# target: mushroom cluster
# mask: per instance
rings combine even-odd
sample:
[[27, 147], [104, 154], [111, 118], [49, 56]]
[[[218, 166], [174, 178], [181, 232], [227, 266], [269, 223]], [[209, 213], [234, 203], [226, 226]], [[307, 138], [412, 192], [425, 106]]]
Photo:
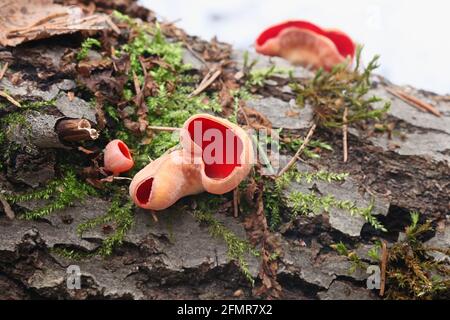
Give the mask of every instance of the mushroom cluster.
[[326, 30], [310, 22], [297, 20], [284, 22], [273, 26], [267, 29], [260, 34], [256, 41], [255, 46], [257, 52], [269, 56], [278, 56], [286, 59], [294, 64], [317, 69], [322, 68], [326, 70], [331, 70], [336, 65], [344, 62], [348, 59], [353, 60], [356, 48], [355, 44], [350, 37], [341, 31], [333, 29]]
[[[183, 197], [200, 193], [205, 191], [214, 194], [223, 194], [231, 191], [237, 187], [250, 171], [254, 160], [254, 152], [251, 139], [241, 127], [226, 120], [207, 114], [197, 114], [188, 119], [180, 131], [180, 141], [181, 149], [170, 152], [151, 162], [134, 176], [129, 187], [130, 196], [136, 205], [142, 208], [159, 211], [167, 208]], [[116, 175], [130, 170], [134, 164], [129, 150], [125, 143], [119, 140], [113, 140], [106, 147], [104, 151], [104, 169]]]

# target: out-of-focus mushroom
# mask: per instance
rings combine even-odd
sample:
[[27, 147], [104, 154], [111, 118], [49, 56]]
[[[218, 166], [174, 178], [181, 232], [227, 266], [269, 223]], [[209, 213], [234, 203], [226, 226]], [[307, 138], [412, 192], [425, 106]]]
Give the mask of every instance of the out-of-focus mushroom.
[[351, 38], [341, 31], [333, 29], [325, 30], [316, 25], [306, 21], [289, 21], [270, 27], [260, 34], [256, 41], [255, 46], [257, 52], [265, 55], [282, 57], [290, 61], [291, 63], [308, 67], [319, 68], [321, 67], [327, 70], [331, 70], [336, 65], [343, 62], [347, 59], [353, 59], [355, 54], [356, 45]]
[[129, 171], [134, 165], [130, 150], [124, 142], [120, 140], [116, 139], [108, 143], [104, 151], [104, 167], [107, 171], [112, 172], [115, 177], [121, 173]]

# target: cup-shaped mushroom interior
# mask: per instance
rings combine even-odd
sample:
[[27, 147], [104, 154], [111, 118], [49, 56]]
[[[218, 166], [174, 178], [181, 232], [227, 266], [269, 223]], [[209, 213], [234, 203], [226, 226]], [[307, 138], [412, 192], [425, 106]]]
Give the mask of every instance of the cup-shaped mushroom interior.
[[132, 160], [131, 154], [130, 151], [127, 146], [126, 146], [124, 142], [120, 141], [119, 140], [118, 145], [119, 149], [123, 156], [128, 159], [131, 160]]
[[[151, 198], [155, 182], [155, 177], [162, 174], [161, 167], [165, 164], [170, 166], [170, 154], [167, 154], [153, 161], [143, 168], [134, 176], [129, 188], [131, 197], [138, 206], [145, 208], [151, 206], [150, 199]], [[166, 181], [165, 177], [160, 177], [160, 180], [164, 182], [170, 183], [171, 181]], [[170, 169], [172, 175], [175, 174], [174, 167]], [[180, 177], [174, 176], [172, 177], [176, 179]]]
[[144, 205], [148, 203], [152, 191], [153, 181], [153, 177], [150, 177], [139, 185], [136, 192], [136, 198], [139, 203], [140, 204]]
[[196, 117], [188, 124], [187, 129], [192, 141], [201, 148], [205, 174], [212, 179], [224, 179], [231, 175], [235, 168], [242, 166], [243, 141], [231, 128], [222, 123], [206, 117]]

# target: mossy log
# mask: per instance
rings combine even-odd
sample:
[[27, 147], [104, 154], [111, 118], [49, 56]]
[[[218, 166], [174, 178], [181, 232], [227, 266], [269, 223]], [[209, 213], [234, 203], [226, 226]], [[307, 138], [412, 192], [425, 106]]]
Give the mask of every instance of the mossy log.
[[[253, 277], [257, 286], [261, 260], [247, 249], [247, 236], [243, 217], [233, 218], [233, 194], [225, 195], [214, 217], [215, 229], [226, 235], [225, 240], [210, 232], [212, 228], [196, 219], [200, 197], [190, 197], [159, 215], [157, 222], [144, 210], [133, 209], [131, 217], [120, 213], [127, 205], [89, 189], [71, 190], [85, 185], [85, 181], [59, 180], [61, 163], [76, 163], [81, 170], [92, 165], [92, 156], [81, 154], [77, 147], [83, 145], [100, 151], [110, 137], [107, 130], [100, 130], [99, 113], [91, 99], [98, 98], [108, 102], [112, 97], [90, 94], [86, 86], [81, 86], [75, 64], [66, 64], [66, 58], [79, 50], [85, 35], [76, 35], [27, 43], [14, 48], [0, 47], [0, 63], [9, 65], [0, 87], [22, 104], [22, 110], [0, 97], [0, 142], [3, 161], [0, 166], [0, 193], [3, 202], [9, 201], [10, 209], [0, 203], [0, 299], [19, 299], [63, 298], [72, 299], [98, 298], [169, 299], [236, 299], [257, 297], [247, 277]], [[391, 137], [361, 126], [348, 128], [348, 163], [343, 162], [342, 131], [322, 128], [317, 130], [313, 139], [325, 141], [333, 146], [333, 151], [320, 152], [320, 158], [307, 158], [296, 164], [305, 177], [317, 177], [319, 172], [349, 173], [348, 179], [327, 179], [329, 175], [288, 185], [291, 191], [306, 193], [313, 191], [336, 204], [355, 204], [360, 208], [372, 207], [388, 232], [377, 231], [360, 215], [351, 215], [337, 205], [323, 214], [299, 215], [292, 218], [289, 208], [281, 208], [281, 225], [273, 232], [283, 253], [278, 255], [277, 280], [282, 288], [281, 297], [296, 299], [380, 299], [378, 291], [366, 288], [367, 272], [354, 265], [379, 265], [370, 253], [376, 245], [374, 239], [385, 240], [391, 246], [400, 238], [411, 221], [409, 212], [420, 211], [422, 223], [430, 219], [433, 229], [422, 236], [421, 241], [449, 247], [450, 103], [445, 97], [412, 88], [403, 89], [435, 106], [441, 113], [441, 117], [418, 110], [388, 92], [389, 80], [375, 76], [370, 92], [392, 102], [387, 121], [402, 133]], [[305, 137], [315, 113], [311, 104], [299, 109], [287, 75], [278, 74], [261, 80], [244, 103], [270, 123], [273, 129], [283, 128], [293, 135]], [[199, 84], [207, 72], [205, 68], [214, 50], [224, 52], [227, 45], [216, 41], [208, 42], [187, 35], [175, 27], [164, 33], [171, 42], [181, 42], [183, 61], [190, 64], [189, 76], [197, 76]], [[110, 13], [112, 8], [144, 21], [155, 21], [154, 13], [138, 6], [133, 0], [111, 1], [96, 0], [96, 10]], [[223, 67], [237, 78], [245, 72], [245, 53], [233, 50]], [[261, 72], [272, 66], [293, 68], [283, 60], [250, 54], [247, 60], [259, 59], [252, 70]], [[66, 207], [32, 221], [23, 218], [23, 213], [51, 205], [55, 197]], [[72, 290], [67, 287], [67, 266], [76, 264], [81, 269], [81, 290]], [[100, 254], [104, 241], [110, 244], [116, 241], [120, 243], [106, 259]], [[310, 79], [315, 75], [304, 68], [294, 68], [293, 77]], [[127, 180], [114, 180], [115, 192], [127, 195]], [[346, 257], [331, 248], [342, 241], [350, 249]], [[246, 261], [246, 275], [231, 257], [236, 258], [236, 252], [246, 255], [236, 259]], [[221, 95], [213, 83], [208, 87], [210, 98]], [[138, 82], [132, 85], [144, 92], [156, 89]], [[103, 77], [102, 85], [112, 78], [101, 71], [89, 77]], [[18, 196], [31, 192], [37, 196], [26, 202]], [[121, 109], [118, 119], [132, 109], [132, 102]], [[279, 158], [282, 164], [287, 163], [295, 150]], [[139, 146], [159, 141], [141, 138]], [[113, 113], [105, 120], [117, 127]], [[88, 222], [97, 228], [79, 229]], [[124, 232], [119, 239], [110, 230]], [[153, 67], [164, 64], [163, 60], [155, 60]], [[219, 82], [232, 81], [218, 76]], [[234, 245], [232, 253], [227, 239]], [[135, 63], [146, 63], [144, 58]], [[168, 85], [168, 91], [177, 89]]]

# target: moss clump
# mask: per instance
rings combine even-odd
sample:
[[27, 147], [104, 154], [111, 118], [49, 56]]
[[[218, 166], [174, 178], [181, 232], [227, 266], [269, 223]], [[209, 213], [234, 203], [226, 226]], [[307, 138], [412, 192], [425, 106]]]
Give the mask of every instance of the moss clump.
[[268, 221], [268, 225], [271, 230], [274, 231], [281, 225], [282, 221], [282, 210], [285, 206], [284, 196], [282, 192], [273, 185], [273, 183], [266, 183], [264, 189], [263, 197], [263, 201], [265, 205], [264, 207], [264, 211]]
[[293, 70], [286, 68], [280, 68], [274, 65], [268, 68], [254, 70], [254, 68], [258, 62], [258, 59], [250, 60], [248, 51], [245, 51], [243, 57], [243, 69], [246, 76], [245, 87], [249, 89], [256, 87], [262, 87], [265, 85], [265, 81], [275, 76], [291, 75]]
[[[327, 143], [319, 140], [311, 140], [303, 151], [303, 155], [308, 158], [313, 159], [317, 159], [321, 157], [318, 151], [326, 150], [327, 151], [333, 151], [333, 147]], [[299, 148], [304, 142], [304, 140], [300, 138], [293, 138], [287, 137], [281, 140], [281, 146], [284, 150], [292, 152], [296, 152]]]
[[77, 55], [77, 60], [80, 61], [84, 59], [88, 56], [89, 50], [90, 50], [94, 47], [100, 48], [101, 46], [101, 44], [99, 40], [92, 38], [86, 38], [81, 45], [81, 48]]
[[21, 107], [20, 109], [21, 111], [26, 110], [33, 110], [40, 109], [44, 107], [50, 107], [55, 106], [56, 100], [57, 99], [51, 99], [53, 100], [44, 101], [40, 100], [36, 101], [21, 101]]
[[57, 255], [73, 261], [82, 261], [93, 257], [93, 254], [89, 252], [84, 252], [66, 248], [55, 247], [55, 248], [50, 249], [50, 252]]
[[296, 192], [287, 192], [288, 186], [294, 182], [300, 183], [305, 182], [310, 183], [314, 181], [322, 181], [330, 183], [343, 181], [348, 177], [348, 173], [335, 173], [322, 170], [315, 172], [301, 172], [293, 168], [280, 177], [273, 179], [269, 177], [263, 177], [264, 185], [263, 199], [265, 206], [264, 210], [271, 230], [275, 230], [282, 224], [282, 213], [283, 209], [291, 210], [291, 218], [295, 218], [300, 214], [308, 214], [314, 212], [318, 214], [330, 208], [326, 204], [331, 203], [333, 198], [336, 205], [347, 208], [352, 209], [351, 214], [355, 214], [355, 210], [350, 203], [336, 201], [333, 196], [329, 195], [321, 202], [319, 197], [309, 196]]
[[51, 182], [44, 188], [39, 190], [35, 190], [22, 195], [8, 196], [7, 200], [12, 203], [23, 202], [40, 199], [51, 200], [51, 203], [41, 208], [25, 212], [22, 217], [27, 220], [31, 220], [41, 218], [50, 214], [57, 210], [61, 210], [72, 205], [77, 201], [81, 201], [89, 195], [96, 195], [97, 193], [95, 189], [86, 183], [80, 181], [72, 170], [68, 169], [64, 172], [62, 179], [57, 179]]
[[340, 255], [347, 257], [351, 264], [349, 271], [349, 275], [354, 273], [358, 270], [367, 270], [368, 264], [364, 263], [360, 257], [353, 251], [349, 250], [346, 245], [342, 242], [339, 242], [339, 243], [331, 245], [331, 249], [332, 248]]
[[[0, 170], [3, 170], [4, 166], [11, 154], [19, 148], [19, 145], [13, 141], [12, 142], [8, 141], [8, 134], [14, 130], [22, 128], [29, 132], [31, 129], [26, 117], [29, 110], [33, 110], [40, 109], [47, 106], [54, 106], [55, 100], [50, 100], [48, 101], [20, 101], [21, 108], [12, 112], [10, 112], [0, 118]], [[2, 107], [0, 104], [0, 110]]]
[[372, 213], [373, 213], [374, 204], [372, 203], [366, 208], [357, 207], [354, 202], [347, 200], [338, 200], [333, 195], [319, 196], [315, 192], [305, 193], [297, 191], [291, 193], [288, 197], [288, 204], [292, 211], [292, 216], [295, 217], [301, 215], [313, 213], [314, 214], [319, 214], [323, 212], [330, 212], [330, 208], [340, 209], [349, 212], [352, 216], [357, 215], [361, 216], [375, 229], [387, 232], [386, 228], [380, 223]]
[[[355, 68], [349, 72], [346, 64], [337, 66], [330, 72], [326, 72], [320, 68], [313, 79], [303, 82], [293, 80], [291, 86], [297, 95], [297, 104], [302, 107], [308, 102], [313, 106], [318, 123], [327, 127], [341, 127], [345, 124], [349, 124], [369, 119], [379, 119], [387, 112], [390, 107], [390, 102], [385, 102], [384, 107], [380, 109], [373, 109], [372, 105], [383, 100], [377, 96], [367, 97], [371, 86], [371, 76], [373, 71], [379, 67], [378, 62], [379, 56], [375, 56], [369, 63], [365, 69], [360, 72], [360, 67], [362, 47], [358, 47], [357, 51]], [[344, 110], [348, 109], [347, 121], [343, 121]]]
[[291, 169], [283, 175], [276, 180], [276, 185], [278, 189], [284, 189], [292, 182], [300, 183], [305, 182], [309, 184], [315, 181], [320, 181], [329, 183], [336, 182], [342, 182], [346, 180], [349, 175], [348, 173], [339, 173], [329, 172], [325, 170], [320, 170], [316, 172], [301, 172], [296, 169]]
[[411, 225], [406, 228], [405, 233], [405, 239], [395, 244], [390, 248], [386, 274], [387, 298], [392, 299], [422, 299], [426, 300], [437, 299], [450, 299], [450, 268], [447, 262], [435, 260], [430, 254], [434, 252], [440, 252], [450, 256], [450, 250], [447, 248], [430, 248], [424, 245], [420, 238], [424, 234], [433, 230], [429, 221], [419, 225], [419, 213], [411, 212]]
[[26, 117], [24, 113], [18, 112], [11, 112], [13, 113], [8, 113], [8, 114], [1, 118], [0, 123], [2, 127], [10, 126], [9, 127], [9, 131], [12, 126], [27, 124], [26, 123]]

